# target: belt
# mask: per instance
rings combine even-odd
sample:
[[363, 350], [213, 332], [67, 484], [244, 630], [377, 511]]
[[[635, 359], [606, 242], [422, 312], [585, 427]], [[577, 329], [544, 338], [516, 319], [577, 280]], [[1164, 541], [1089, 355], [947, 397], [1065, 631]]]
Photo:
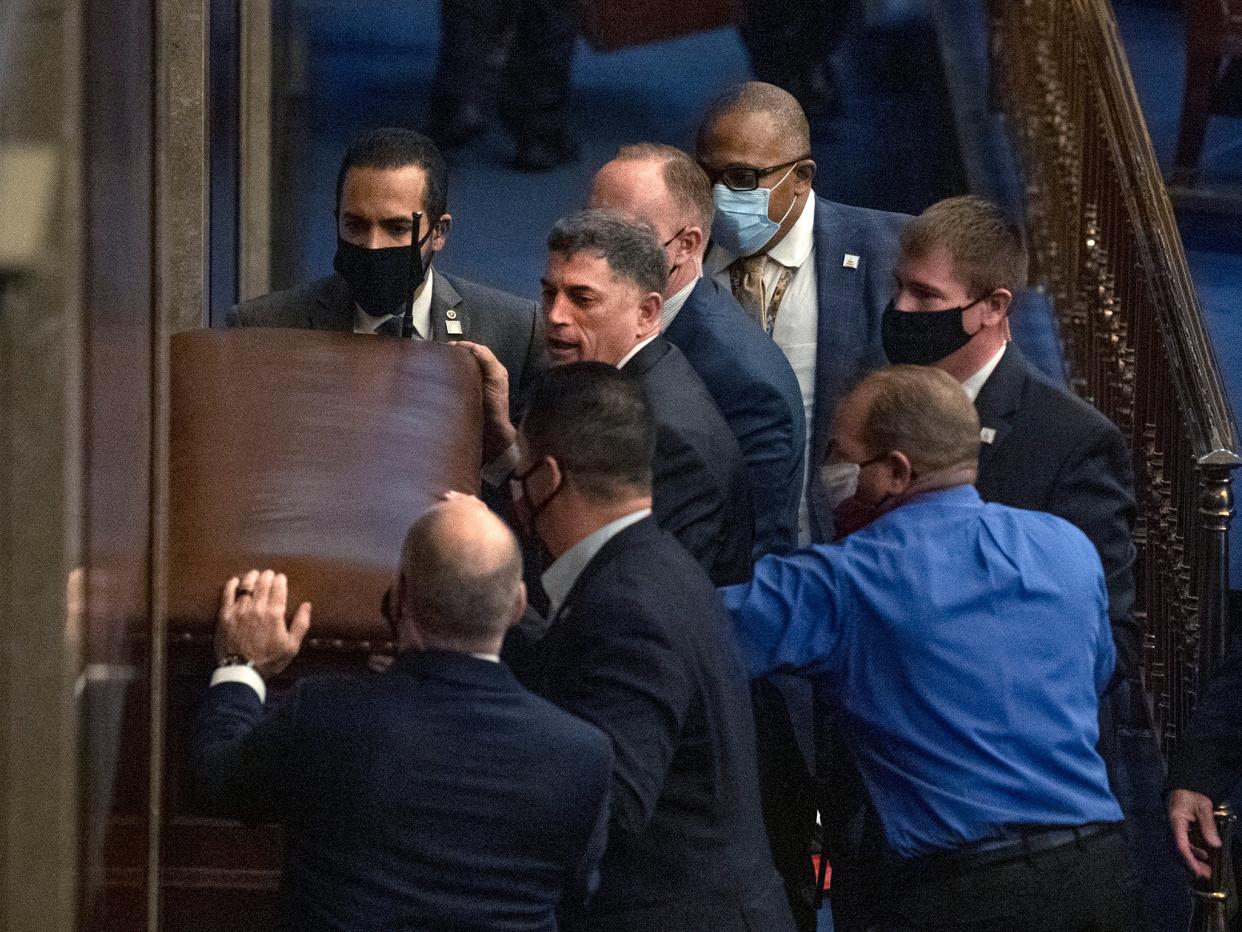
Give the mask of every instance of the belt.
[[1019, 836], [982, 840], [953, 849], [899, 862], [897, 870], [918, 873], [933, 871], [953, 873], [975, 870], [1008, 861], [1045, 853], [1090, 839], [1112, 834], [1120, 830], [1121, 823], [1096, 822], [1083, 825], [1023, 831]]

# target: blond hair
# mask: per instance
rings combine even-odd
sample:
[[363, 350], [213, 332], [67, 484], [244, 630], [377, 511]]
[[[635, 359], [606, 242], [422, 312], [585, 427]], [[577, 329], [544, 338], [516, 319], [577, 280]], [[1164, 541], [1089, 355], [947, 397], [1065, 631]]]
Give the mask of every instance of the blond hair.
[[966, 286], [972, 299], [984, 297], [1001, 287], [1014, 293], [1027, 283], [1028, 257], [1020, 230], [991, 202], [979, 197], [967, 195], [944, 199], [930, 206], [903, 229], [900, 239], [901, 254], [911, 258], [923, 258], [943, 246], [952, 261], [955, 273]]

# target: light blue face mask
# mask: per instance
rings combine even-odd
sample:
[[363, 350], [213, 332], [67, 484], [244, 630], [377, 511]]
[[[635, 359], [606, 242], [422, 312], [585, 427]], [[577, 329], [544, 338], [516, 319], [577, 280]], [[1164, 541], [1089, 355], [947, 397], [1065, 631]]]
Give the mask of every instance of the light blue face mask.
[[712, 239], [729, 253], [739, 257], [752, 255], [761, 249], [776, 233], [793, 208], [796, 198], [779, 221], [771, 220], [768, 213], [770, 194], [788, 178], [797, 165], [793, 165], [773, 188], [759, 187], [753, 190], [735, 191], [720, 183], [713, 185], [713, 198], [717, 212], [712, 227]]

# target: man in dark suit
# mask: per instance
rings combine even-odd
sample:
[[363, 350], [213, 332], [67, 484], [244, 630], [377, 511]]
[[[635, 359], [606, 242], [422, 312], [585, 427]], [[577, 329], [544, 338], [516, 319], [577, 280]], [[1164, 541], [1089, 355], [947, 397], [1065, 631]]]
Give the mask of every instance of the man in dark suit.
[[[753, 525], [744, 463], [737, 442], [704, 385], [678, 349], [659, 335], [659, 321], [667, 275], [664, 252], [649, 225], [614, 211], [594, 209], [560, 219], [548, 236], [549, 259], [543, 278], [544, 332], [552, 366], [586, 360], [605, 362], [625, 370], [642, 383], [650, 398], [656, 423], [656, 443], [652, 461], [655, 518], [658, 525], [676, 537], [716, 582], [749, 578]], [[468, 344], [483, 370], [486, 420], [484, 437], [485, 479], [504, 478], [516, 465], [515, 431], [504, 403], [509, 391], [506, 371], [484, 347]]]
[[287, 581], [269, 570], [228, 581], [223, 594], [215, 638], [219, 665], [196, 723], [190, 765], [200, 806], [218, 814], [255, 820], [280, 820], [287, 828], [277, 927], [289, 930], [522, 930], [556, 932], [558, 909], [579, 909], [598, 881], [597, 867], [604, 849], [611, 754], [604, 734], [526, 691], [497, 657], [506, 630], [521, 616], [526, 601], [516, 543], [504, 524], [477, 501], [465, 497], [440, 505], [416, 522], [406, 538], [398, 581], [384, 602], [400, 651], [388, 673], [299, 679], [277, 708], [264, 712], [265, 679], [282, 671], [296, 654], [310, 623], [310, 605], [304, 603], [286, 625]]
[[982, 427], [977, 490], [986, 501], [1052, 513], [1078, 526], [1095, 545], [1104, 567], [1120, 677], [1138, 677], [1142, 631], [1133, 614], [1135, 549], [1131, 537], [1135, 513], [1130, 452], [1117, 426], [1088, 404], [1051, 383], [1028, 363], [1014, 344], [1007, 342], [1007, 319], [1015, 295], [1026, 283], [1027, 257], [1020, 232], [991, 202], [968, 196], [947, 199], [929, 207], [904, 230], [895, 275], [897, 292], [885, 313], [884, 346], [890, 362], [935, 365], [957, 378], [976, 405]]
[[[815, 196], [811, 186], [817, 166], [810, 156], [810, 134], [806, 118], [795, 97], [773, 85], [750, 81], [731, 88], [712, 103], [699, 128], [695, 157], [712, 183], [716, 210], [712, 228], [712, 242], [704, 261], [705, 273], [732, 292], [744, 309], [758, 321], [788, 358], [801, 389], [810, 437], [808, 464], [823, 462], [838, 400], [862, 375], [884, 363], [879, 331], [881, 313], [890, 293], [898, 233], [909, 217], [834, 203]], [[832, 528], [816, 469], [807, 469], [808, 481], [800, 507], [799, 545], [830, 539]]]
[[[908, 217], [835, 203], [815, 196], [812, 186], [817, 164], [810, 158], [810, 129], [805, 115], [795, 96], [771, 84], [750, 81], [728, 89], [712, 103], [699, 127], [695, 158], [710, 180], [716, 210], [712, 226], [712, 242], [704, 261], [705, 273], [733, 295], [787, 357], [799, 384], [808, 431], [806, 482], [799, 490], [798, 546], [832, 539], [832, 517], [818, 468], [829, 445], [837, 402], [863, 374], [885, 363], [880, 343], [880, 315], [889, 295], [898, 233]], [[779, 867], [788, 884], [800, 930], [815, 929], [809, 847], [816, 820], [811, 778], [816, 769], [809, 683], [785, 677], [779, 694], [755, 694], [762, 718], [788, 722], [787, 734], [772, 733], [764, 755], [765, 808]]]
[[733, 641], [707, 576], [684, 549], [652, 520], [651, 462], [656, 429], [642, 386], [607, 364], [577, 361], [550, 370], [533, 386], [519, 434], [520, 463], [512, 483], [519, 521], [555, 558], [542, 577], [552, 605], [551, 626], [518, 673], [537, 691], [608, 733], [615, 756], [608, 846], [601, 869], [601, 885], [588, 914], [566, 923], [566, 929], [596, 932], [792, 932], [792, 921], [768, 850], [761, 823], [748, 691]]
[[384, 128], [359, 137], [347, 150], [338, 173], [336, 199], [338, 243], [334, 275], [247, 301], [230, 310], [226, 325], [338, 330], [444, 341], [460, 339], [475, 341], [490, 347], [510, 372], [515, 395], [545, 364], [537, 305], [530, 301], [432, 269], [432, 259], [446, 244], [453, 218], [447, 211], [447, 169], [440, 153], [429, 139], [406, 129]]
[[1210, 877], [1210, 869], [1188, 834], [1190, 826], [1197, 825], [1208, 848], [1217, 849], [1222, 845], [1212, 814], [1214, 804], [1226, 801], [1242, 783], [1242, 646], [1241, 642], [1235, 644], [1211, 679], [1194, 712], [1190, 725], [1171, 761], [1166, 785], [1168, 818], [1178, 850], [1190, 870], [1198, 877]]
[[796, 547], [798, 503], [802, 481], [805, 440], [805, 418], [798, 383], [784, 355], [738, 304], [727, 289], [702, 274], [702, 260], [714, 208], [708, 179], [690, 157], [674, 147], [652, 143], [626, 146], [596, 173], [590, 197], [591, 207], [615, 208], [650, 223], [664, 247], [670, 270], [659, 324], [663, 336], [678, 348], [703, 381], [737, 439], [746, 463], [755, 525], [752, 558], [786, 552]]

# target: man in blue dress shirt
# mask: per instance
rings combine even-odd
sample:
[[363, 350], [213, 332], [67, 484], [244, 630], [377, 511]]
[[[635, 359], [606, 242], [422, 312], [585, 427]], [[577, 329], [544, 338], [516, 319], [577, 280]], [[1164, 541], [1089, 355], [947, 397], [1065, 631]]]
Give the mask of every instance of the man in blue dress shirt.
[[956, 381], [936, 369], [900, 365], [872, 373], [841, 403], [833, 448], [822, 475], [842, 525], [856, 529], [841, 543], [760, 560], [751, 583], [722, 590], [751, 676], [786, 670], [816, 677], [840, 709], [844, 735], [880, 824], [885, 850], [877, 860], [875, 929], [1141, 929], [1138, 883], [1120, 828], [1122, 816], [1096, 749], [1098, 696], [1112, 674], [1115, 659], [1101, 562], [1089, 540], [1069, 523], [1050, 515], [983, 503], [972, 485], [979, 447], [978, 415]]

